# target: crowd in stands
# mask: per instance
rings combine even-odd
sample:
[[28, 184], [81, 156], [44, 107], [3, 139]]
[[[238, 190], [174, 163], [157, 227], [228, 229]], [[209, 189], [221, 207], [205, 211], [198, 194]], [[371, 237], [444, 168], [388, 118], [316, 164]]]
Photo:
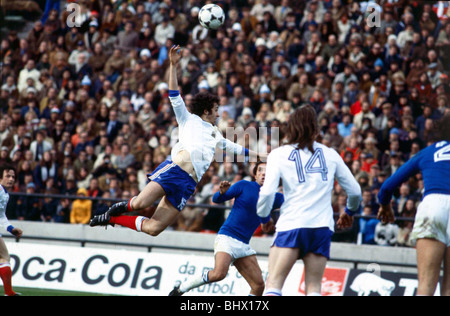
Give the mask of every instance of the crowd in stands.
[[[376, 195], [383, 181], [420, 150], [433, 142], [433, 123], [449, 110], [450, 28], [449, 1], [384, 0], [363, 2], [348, 0], [227, 0], [214, 2], [223, 7], [227, 15], [225, 23], [218, 31], [208, 31], [198, 24], [198, 11], [207, 1], [143, 0], [79, 0], [80, 12], [75, 17], [64, 8], [47, 10], [24, 37], [11, 30], [0, 42], [1, 82], [0, 107], [0, 163], [13, 163], [17, 169], [16, 192], [72, 195], [120, 199], [127, 199], [138, 194], [146, 184], [148, 174], [167, 158], [178, 138], [177, 123], [168, 98], [168, 49], [176, 43], [183, 47], [179, 73], [180, 90], [188, 107], [194, 95], [200, 91], [215, 93], [220, 99], [219, 128], [236, 127], [267, 127], [269, 134], [255, 139], [245, 138], [234, 140], [255, 150], [270, 150], [275, 146], [270, 132], [279, 127], [281, 134], [291, 112], [304, 104], [311, 104], [317, 111], [321, 133], [319, 141], [337, 150], [361, 185], [363, 196], [361, 215], [376, 215], [378, 208]], [[251, 164], [237, 163], [229, 159], [222, 163], [213, 163], [203, 179], [190, 203], [211, 204], [211, 209], [187, 206], [173, 227], [178, 230], [216, 232], [226, 217], [227, 211], [212, 204], [211, 197], [223, 179], [233, 182], [251, 178]], [[8, 210], [9, 219], [87, 224], [91, 216], [105, 211], [111, 202], [47, 198], [42, 199], [23, 196], [13, 200]], [[337, 230], [333, 240], [377, 244], [410, 246], [408, 237], [412, 221], [398, 221], [396, 227], [384, 227], [374, 218], [360, 218], [351, 230]], [[397, 217], [413, 218], [423, 190], [423, 183], [420, 174], [401, 187], [393, 200]], [[336, 214], [344, 210], [346, 194], [337, 184], [333, 193], [333, 208]], [[379, 24], [368, 23], [372, 19]]]

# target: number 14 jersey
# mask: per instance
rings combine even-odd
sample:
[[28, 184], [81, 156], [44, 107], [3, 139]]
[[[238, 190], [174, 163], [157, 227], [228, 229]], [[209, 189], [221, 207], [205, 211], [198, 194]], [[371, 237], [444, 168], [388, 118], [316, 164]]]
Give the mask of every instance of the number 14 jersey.
[[277, 189], [281, 179], [285, 201], [280, 210], [280, 217], [276, 225], [277, 231], [286, 231], [301, 228], [310, 228], [327, 227], [334, 232], [334, 222], [332, 205], [331, 201], [333, 189], [336, 179], [347, 194], [347, 206], [349, 210], [356, 211], [359, 207], [361, 199], [361, 188], [349, 169], [336, 151], [316, 142], [313, 144], [314, 154], [307, 149], [298, 149], [292, 145], [286, 145], [272, 151], [268, 157], [265, 182], [261, 189], [258, 204], [258, 215], [263, 218], [270, 212]]

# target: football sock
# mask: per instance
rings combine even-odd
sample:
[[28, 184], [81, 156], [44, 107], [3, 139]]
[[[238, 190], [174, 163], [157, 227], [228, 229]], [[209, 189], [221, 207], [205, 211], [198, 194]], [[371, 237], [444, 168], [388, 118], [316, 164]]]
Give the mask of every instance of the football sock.
[[129, 228], [138, 232], [141, 232], [143, 221], [148, 218], [147, 217], [141, 216], [129, 216], [123, 215], [121, 216], [111, 217], [110, 224], [116, 224]]
[[190, 279], [187, 280], [181, 284], [179, 288], [181, 292], [185, 293], [195, 288], [205, 284], [209, 283], [209, 279], [208, 274], [209, 270], [205, 270], [201, 276], [194, 277]]
[[12, 273], [11, 268], [9, 263], [0, 263], [0, 278], [2, 279], [5, 293], [5, 295], [9, 296], [13, 296], [17, 293], [13, 292], [11, 278], [12, 280]]
[[128, 212], [132, 212], [134, 210], [132, 206], [132, 204], [134, 200], [137, 196], [135, 196], [129, 200], [127, 206], [127, 210]]
[[282, 293], [280, 289], [270, 288], [268, 288], [264, 294], [264, 296], [282, 296]]

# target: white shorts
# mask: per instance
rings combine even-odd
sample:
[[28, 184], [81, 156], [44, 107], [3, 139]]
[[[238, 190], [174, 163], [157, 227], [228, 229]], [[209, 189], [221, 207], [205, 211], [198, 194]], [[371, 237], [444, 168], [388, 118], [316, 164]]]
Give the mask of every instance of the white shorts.
[[416, 240], [426, 238], [435, 239], [443, 243], [448, 247], [450, 247], [450, 195], [440, 194], [431, 194], [426, 196], [420, 204], [416, 215], [414, 227], [411, 235], [411, 239]]
[[256, 255], [256, 251], [252, 249], [249, 245], [229, 236], [220, 234], [215, 238], [214, 253], [215, 256], [219, 252], [223, 252], [227, 253], [231, 256], [233, 261], [234, 261], [240, 258], [247, 257], [252, 255]]

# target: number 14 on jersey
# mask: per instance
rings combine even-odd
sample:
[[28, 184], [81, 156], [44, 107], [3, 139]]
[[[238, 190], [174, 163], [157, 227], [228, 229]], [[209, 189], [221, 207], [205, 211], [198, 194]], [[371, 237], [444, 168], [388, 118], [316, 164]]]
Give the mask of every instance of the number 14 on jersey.
[[306, 182], [305, 174], [312, 173], [318, 173], [322, 175], [322, 180], [327, 181], [328, 168], [327, 167], [325, 158], [322, 149], [319, 148], [315, 150], [313, 155], [307, 162], [304, 169], [303, 168], [300, 152], [299, 150], [293, 150], [290, 156], [289, 155], [289, 160], [295, 162], [298, 178], [299, 182], [302, 183]]

